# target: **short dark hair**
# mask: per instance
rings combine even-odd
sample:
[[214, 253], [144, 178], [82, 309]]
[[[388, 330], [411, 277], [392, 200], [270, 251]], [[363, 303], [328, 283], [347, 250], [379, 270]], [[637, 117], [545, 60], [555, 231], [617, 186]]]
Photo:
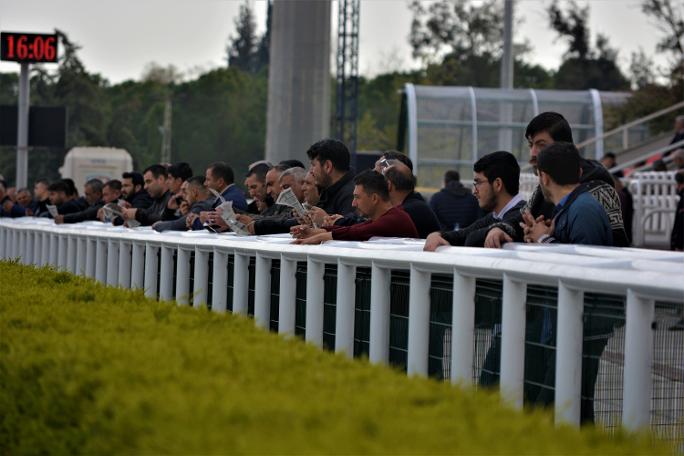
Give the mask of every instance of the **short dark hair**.
[[205, 177], [203, 176], [193, 176], [189, 178], [186, 181], [189, 186], [202, 187], [204, 188]]
[[266, 162], [262, 162], [255, 165], [251, 167], [245, 177], [249, 177], [253, 175], [256, 176], [257, 180], [261, 182], [265, 182], [265, 177], [268, 171], [272, 168], [271, 164]]
[[104, 186], [109, 188], [112, 190], [121, 192], [122, 188], [122, 183], [120, 180], [116, 179], [112, 179], [105, 183]]
[[167, 174], [174, 178], [179, 178], [184, 181], [188, 179], [193, 176], [193, 172], [190, 166], [187, 162], [181, 162], [170, 165], [167, 169]]
[[234, 181], [234, 173], [232, 169], [229, 165], [224, 162], [215, 162], [210, 164], [208, 169], [210, 169], [213, 177], [217, 179], [222, 178], [226, 184], [232, 184]]
[[415, 176], [409, 171], [408, 173], [400, 171], [397, 166], [391, 166], [385, 170], [384, 175], [387, 181], [391, 182], [395, 186], [397, 190], [404, 191], [414, 191], [416, 184], [417, 180]]
[[66, 194], [68, 191], [68, 185], [62, 180], [49, 184], [48, 191], [53, 192], [63, 192]]
[[684, 172], [679, 172], [675, 174], [675, 180], [678, 185], [684, 184]]
[[362, 187], [367, 194], [376, 194], [384, 201], [389, 201], [389, 193], [387, 185], [387, 181], [383, 175], [373, 170], [364, 170], [355, 176], [354, 180], [354, 184]]
[[37, 180], [34, 182], [34, 186], [36, 184], [42, 184], [46, 186], [47, 187], [50, 185], [48, 180], [44, 178], [42, 178]]
[[614, 160], [616, 159], [616, 157], [615, 153], [611, 152], [606, 152], [603, 156], [602, 158], [610, 158]]
[[448, 183], [453, 182], [460, 182], [460, 175], [458, 171], [454, 170], [447, 170], [444, 175], [444, 182], [448, 184]]
[[326, 161], [330, 161], [335, 169], [339, 171], [346, 172], [350, 170], [350, 154], [348, 149], [345, 144], [338, 140], [334, 139], [324, 139], [313, 144], [307, 151], [307, 155], [312, 162], [314, 159], [318, 160], [321, 164]]
[[278, 164], [286, 167], [285, 169], [293, 168], [297, 167], [302, 168], [306, 168], [302, 162], [298, 160], [294, 159], [290, 159], [286, 160], [283, 160]]
[[387, 150], [382, 153], [381, 157], [390, 160], [390, 159], [397, 160], [401, 162], [407, 166], [413, 172], [413, 164], [410, 158], [405, 154], [395, 150]]
[[95, 178], [88, 180], [84, 185], [90, 187], [91, 190], [97, 193], [102, 193], [103, 183], [100, 179]]
[[500, 178], [508, 194], [515, 196], [519, 191], [519, 182], [520, 168], [516, 158], [510, 152], [504, 151], [496, 151], [481, 157], [473, 166], [474, 172], [481, 173], [485, 175], [491, 184], [495, 179]]
[[165, 179], [168, 175], [167, 168], [160, 164], [153, 164], [148, 167], [143, 171], [143, 175], [148, 172], [151, 172], [155, 179], [157, 179], [163, 176]]
[[125, 172], [122, 174], [122, 178], [125, 179], [131, 179], [132, 182], [134, 186], [137, 185], [144, 185], [144, 179], [142, 174], [138, 172], [132, 171], [134, 172]]
[[70, 178], [63, 178], [62, 181], [66, 186], [66, 188], [65, 192], [67, 196], [71, 196], [74, 195], [78, 196], [78, 189], [77, 189], [74, 181]]
[[573, 143], [572, 131], [570, 126], [566, 119], [561, 114], [554, 112], [543, 112], [532, 119], [527, 126], [525, 133], [525, 138], [531, 141], [536, 134], [546, 131], [555, 142], [566, 142]]
[[578, 151], [574, 144], [566, 142], [556, 142], [542, 149], [537, 158], [537, 169], [549, 175], [554, 182], [559, 185], [570, 185], [579, 183], [580, 179], [580, 156]]

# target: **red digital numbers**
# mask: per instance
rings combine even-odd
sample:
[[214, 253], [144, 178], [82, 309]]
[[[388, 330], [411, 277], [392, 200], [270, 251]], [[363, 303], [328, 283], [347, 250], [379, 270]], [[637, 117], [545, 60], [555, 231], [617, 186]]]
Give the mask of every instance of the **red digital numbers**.
[[57, 49], [58, 41], [56, 35], [40, 34], [2, 32], [0, 35], [0, 59], [22, 63], [56, 62], [58, 54]]

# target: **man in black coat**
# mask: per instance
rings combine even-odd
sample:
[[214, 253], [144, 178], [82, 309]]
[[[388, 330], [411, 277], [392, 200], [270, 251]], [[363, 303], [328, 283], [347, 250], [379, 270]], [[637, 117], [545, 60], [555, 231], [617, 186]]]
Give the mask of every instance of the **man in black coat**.
[[172, 195], [167, 186], [167, 172], [165, 167], [156, 163], [145, 169], [143, 176], [146, 190], [153, 201], [152, 205], [148, 209], [129, 208], [123, 210], [125, 220], [134, 220], [144, 226], [149, 226], [160, 220], [166, 220], [170, 219], [166, 213], [168, 200]]
[[425, 238], [431, 233], [439, 230], [440, 226], [438, 221], [435, 215], [423, 198], [419, 193], [415, 192], [416, 178], [411, 171], [408, 166], [401, 162], [395, 161], [390, 167], [385, 169], [384, 175], [388, 182], [388, 188], [391, 201], [394, 207], [401, 206], [410, 216], [418, 232], [420, 238]]
[[432, 233], [428, 236], [424, 247], [424, 251], [435, 251], [439, 246], [446, 245], [483, 247], [486, 235], [490, 228], [494, 225], [501, 222], [507, 222], [518, 216], [520, 210], [526, 203], [519, 194], [519, 178], [520, 170], [517, 160], [511, 153], [504, 151], [497, 151], [482, 157], [474, 165], [474, 194], [478, 201], [480, 208], [489, 214], [465, 228], [454, 231], [445, 231]]
[[444, 187], [430, 199], [430, 206], [438, 219], [443, 230], [449, 230], [463, 228], [469, 226], [482, 215], [477, 200], [469, 189], [465, 188], [461, 182], [459, 173], [455, 170], [448, 170], [444, 176]]
[[312, 145], [306, 153], [311, 161], [311, 171], [316, 181], [316, 185], [322, 189], [319, 202], [317, 206], [321, 211], [315, 211], [316, 222], [320, 224], [324, 216], [336, 214], [345, 215], [353, 211], [352, 203], [354, 186], [352, 173], [350, 167], [350, 154], [346, 146], [340, 141], [333, 139], [325, 139]]

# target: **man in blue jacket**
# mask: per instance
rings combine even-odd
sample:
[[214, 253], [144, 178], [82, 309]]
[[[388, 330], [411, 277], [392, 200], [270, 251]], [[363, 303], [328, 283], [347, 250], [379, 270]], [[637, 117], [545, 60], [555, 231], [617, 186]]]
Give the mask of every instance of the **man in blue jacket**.
[[580, 156], [575, 146], [570, 143], [559, 142], [548, 146], [540, 152], [537, 158], [537, 168], [539, 172], [539, 184], [545, 199], [555, 205], [552, 222], [548, 225], [542, 220], [533, 220], [529, 212], [525, 213], [525, 242], [561, 243], [612, 246], [613, 240], [610, 222], [606, 213], [601, 205], [588, 191], [586, 185], [580, 185]]

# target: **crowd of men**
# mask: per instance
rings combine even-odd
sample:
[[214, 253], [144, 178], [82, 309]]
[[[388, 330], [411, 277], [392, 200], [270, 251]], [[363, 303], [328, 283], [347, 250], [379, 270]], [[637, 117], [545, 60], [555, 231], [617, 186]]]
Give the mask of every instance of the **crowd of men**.
[[[261, 160], [250, 165], [243, 177], [247, 195], [236, 184], [234, 170], [224, 162], [211, 163], [202, 174], [195, 174], [188, 163], [154, 164], [140, 172], [126, 172], [120, 178], [103, 182], [95, 178], [86, 182], [81, 197], [72, 180], [37, 181], [33, 188], [10, 192], [0, 179], [0, 215], [10, 217], [51, 217], [58, 224], [96, 220], [130, 227], [149, 226], [158, 231], [210, 230], [214, 232], [236, 231], [243, 235], [290, 233], [295, 244], [318, 244], [332, 240], [365, 241], [373, 237], [425, 238], [424, 251], [433, 252], [443, 246], [461, 246], [499, 248], [507, 242], [578, 244], [629, 247], [631, 219], [625, 202], [629, 192], [600, 162], [582, 158], [574, 144], [571, 127], [561, 113], [545, 112], [532, 119], [524, 132], [530, 148], [530, 161], [539, 183], [528, 200], [523, 199], [519, 190], [520, 168], [517, 158], [508, 151], [492, 151], [474, 162], [472, 192], [464, 187], [457, 172], [449, 170], [444, 177], [444, 188], [427, 201], [417, 192], [412, 160], [398, 151], [385, 151], [372, 169], [353, 172], [349, 150], [342, 142], [330, 138], [314, 143], [307, 151], [308, 165], [293, 159], [274, 164]], [[528, 327], [539, 330], [533, 338], [544, 345], [552, 339], [556, 324], [548, 309], [529, 317]], [[683, 250], [684, 174], [676, 175], [680, 198], [673, 236], [673, 249]], [[598, 367], [587, 364], [582, 396], [592, 397]], [[537, 403], [549, 404], [553, 399], [544, 388], [525, 395]], [[538, 369], [539, 382], [550, 382], [552, 359]], [[582, 403], [582, 420], [592, 420], [591, 401]], [[486, 362], [496, 363], [499, 347], [493, 344]], [[602, 337], [594, 349], [597, 360], [608, 338]], [[481, 384], [493, 384], [499, 379], [483, 373]]]
[[[140, 172], [126, 172], [118, 179], [106, 181], [91, 179], [85, 183], [82, 197], [70, 178], [50, 183], [43, 179], [36, 181], [32, 192], [28, 187], [13, 191], [0, 179], [0, 216], [11, 217], [29, 216], [53, 218], [57, 224], [97, 220], [130, 227], [149, 226], [158, 231], [210, 230], [218, 233], [236, 229], [225, 216], [224, 202], [230, 202], [235, 221], [243, 234], [255, 235], [291, 233], [296, 244], [316, 244], [335, 239], [364, 241], [376, 236], [426, 238], [424, 251], [433, 251], [445, 245], [499, 248], [506, 242], [570, 243], [615, 246], [630, 246], [632, 210], [631, 196], [617, 175], [611, 175], [606, 169], [615, 166], [614, 156], [607, 154], [602, 163], [582, 158], [573, 144], [572, 128], [561, 114], [546, 111], [532, 119], [525, 132], [530, 151], [530, 162], [539, 178], [539, 184], [527, 202], [519, 193], [520, 170], [517, 159], [508, 151], [495, 151], [482, 156], [473, 166], [474, 179], [472, 192], [463, 185], [457, 171], [448, 171], [444, 177], [444, 187], [427, 202], [417, 191], [412, 161], [405, 154], [387, 150], [371, 169], [355, 173], [350, 166], [350, 152], [341, 141], [326, 139], [313, 144], [307, 152], [309, 167], [297, 160], [287, 160], [277, 164], [260, 161], [251, 164], [244, 176], [245, 193], [237, 186], [234, 171], [226, 162], [211, 163], [201, 175], [195, 175], [188, 163], [154, 164]], [[682, 205], [680, 201], [672, 237], [672, 249], [682, 250]], [[278, 204], [279, 195], [289, 191], [305, 211], [296, 211], [292, 204]], [[683, 175], [677, 174], [678, 192], [684, 192]]]

